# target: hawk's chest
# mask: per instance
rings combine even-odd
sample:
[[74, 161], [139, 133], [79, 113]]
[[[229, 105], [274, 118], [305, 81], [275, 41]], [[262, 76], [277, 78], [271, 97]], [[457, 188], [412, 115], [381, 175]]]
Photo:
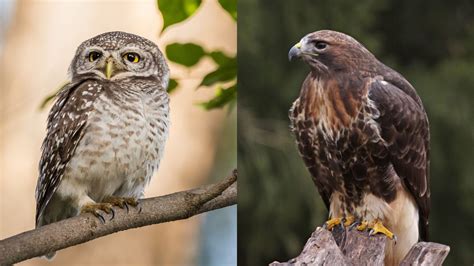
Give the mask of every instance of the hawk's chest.
[[305, 161], [308, 167], [317, 169], [318, 173], [311, 173], [315, 176], [328, 176], [339, 177], [350, 169], [352, 165], [364, 155], [364, 148], [368, 142], [375, 141], [379, 138], [378, 130], [374, 115], [376, 111], [365, 90], [353, 90], [348, 83], [344, 86], [332, 80], [323, 81], [309, 77], [305, 82], [299, 98], [295, 102], [290, 112], [290, 116], [300, 152], [303, 158], [312, 158]]

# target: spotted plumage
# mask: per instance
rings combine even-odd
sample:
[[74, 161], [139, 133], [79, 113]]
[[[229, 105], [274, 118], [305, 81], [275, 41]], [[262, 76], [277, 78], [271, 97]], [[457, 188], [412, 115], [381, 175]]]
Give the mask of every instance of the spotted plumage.
[[[37, 210], [36, 215], [36, 225], [40, 226], [77, 215], [86, 204], [101, 203], [107, 196], [140, 198], [154, 171], [158, 169], [168, 134], [169, 122], [169, 98], [166, 91], [169, 73], [166, 61], [156, 45], [150, 41], [138, 36], [121, 32], [110, 32], [102, 34], [84, 42], [78, 49], [69, 69], [71, 80], [59, 93], [48, 117], [47, 134], [42, 146], [42, 154], [39, 166], [40, 173], [36, 193]], [[138, 62], [129, 61], [130, 55], [139, 58]], [[91, 52], [99, 53], [100, 57], [90, 56]]]
[[320, 194], [330, 213], [330, 217], [345, 217], [354, 216], [358, 219], [368, 221], [381, 220], [398, 238], [398, 245], [387, 245], [386, 265], [395, 265], [401, 260], [408, 250], [419, 238], [426, 240], [428, 236], [429, 193], [429, 129], [428, 120], [420, 99], [411, 85], [402, 76], [379, 61], [364, 47], [350, 36], [335, 31], [319, 31], [307, 35], [295, 46], [290, 50], [290, 57], [299, 57], [309, 64], [311, 71], [305, 79], [299, 97], [294, 103], [289, 113], [293, 132], [296, 138], [300, 153], [311, 174]]

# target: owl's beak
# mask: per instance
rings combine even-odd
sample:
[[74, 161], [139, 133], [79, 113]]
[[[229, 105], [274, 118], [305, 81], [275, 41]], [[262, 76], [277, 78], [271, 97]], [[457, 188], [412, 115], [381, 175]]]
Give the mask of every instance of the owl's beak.
[[115, 64], [113, 59], [112, 58], [108, 58], [106, 62], [105, 74], [107, 79], [109, 79], [111, 78], [115, 68]]

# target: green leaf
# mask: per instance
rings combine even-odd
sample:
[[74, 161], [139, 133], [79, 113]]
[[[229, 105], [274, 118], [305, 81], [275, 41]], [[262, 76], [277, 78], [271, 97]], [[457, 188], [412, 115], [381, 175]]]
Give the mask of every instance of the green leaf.
[[200, 85], [198, 86], [211, 86], [218, 82], [223, 82], [231, 80], [235, 78], [236, 76], [236, 70], [228, 67], [219, 67], [218, 69], [214, 71], [207, 74], [203, 79]]
[[177, 87], [178, 85], [178, 81], [177, 83], [176, 79], [172, 79], [172, 77], [169, 81], [168, 87], [167, 90], [168, 93], [172, 93]]
[[214, 51], [208, 54], [211, 58], [212, 58], [214, 62], [220, 66], [228, 64], [233, 60], [236, 60], [236, 58], [227, 56], [227, 55], [220, 51]]
[[237, 20], [237, 0], [219, 0], [219, 2], [223, 9], [225, 9], [234, 20]]
[[220, 65], [216, 70], [207, 74], [203, 79], [200, 85], [198, 86], [211, 86], [218, 82], [224, 82], [229, 81], [236, 78], [237, 74], [237, 63], [235, 58], [229, 61], [225, 64], [224, 65]]
[[169, 60], [176, 63], [189, 67], [195, 65], [205, 54], [204, 49], [200, 46], [193, 43], [174, 43], [166, 46], [166, 55]]
[[163, 27], [161, 33], [168, 27], [174, 24], [181, 22], [185, 20], [194, 14], [201, 4], [201, 0], [157, 0], [159, 10], [162, 14], [163, 18]]
[[209, 110], [217, 108], [221, 108], [228, 104], [229, 103], [231, 103], [237, 99], [237, 89], [236, 84], [235, 84], [230, 87], [226, 89], [220, 88], [216, 91], [216, 93], [215, 97], [208, 101], [198, 104], [206, 110]]
[[69, 84], [68, 80], [67, 82], [65, 82], [57, 88], [55, 92], [50, 94], [44, 98], [39, 107], [39, 110], [43, 110], [48, 104], [54, 100], [59, 92], [65, 87]]

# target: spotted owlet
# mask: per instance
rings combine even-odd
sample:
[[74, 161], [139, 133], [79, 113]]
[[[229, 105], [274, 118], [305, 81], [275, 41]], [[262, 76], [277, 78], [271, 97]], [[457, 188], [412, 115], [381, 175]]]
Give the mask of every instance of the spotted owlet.
[[169, 70], [164, 57], [157, 46], [153, 42], [138, 36], [122, 32], [108, 32], [85, 41], [78, 48], [69, 69], [70, 82], [59, 92], [57, 99], [48, 116], [47, 134], [43, 142], [36, 193], [36, 223], [37, 227], [77, 215], [81, 212], [90, 212], [100, 216], [100, 211], [110, 212], [112, 205], [135, 204], [137, 199], [143, 196], [144, 188], [149, 182], [154, 171], [158, 168], [168, 134], [169, 120], [169, 98], [166, 90], [169, 79]]

